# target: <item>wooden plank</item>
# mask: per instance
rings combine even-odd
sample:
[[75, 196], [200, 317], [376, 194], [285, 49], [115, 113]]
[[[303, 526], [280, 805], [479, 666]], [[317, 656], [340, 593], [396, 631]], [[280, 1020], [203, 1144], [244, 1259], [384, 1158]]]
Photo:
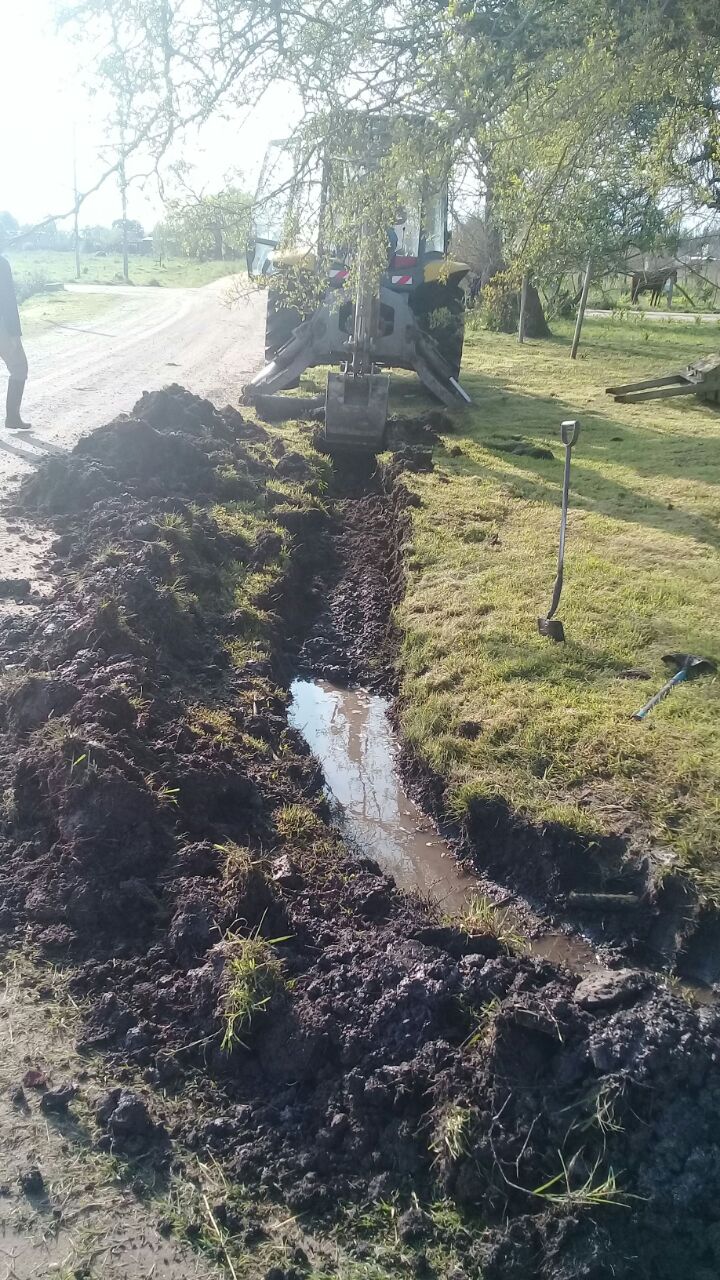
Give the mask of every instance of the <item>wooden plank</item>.
[[616, 401], [626, 403], [637, 403], [654, 399], [662, 399], [685, 395], [696, 395], [700, 393], [702, 384], [694, 383], [685, 383], [680, 385], [662, 387], [651, 390], [644, 391], [617, 396]]
[[622, 395], [632, 392], [657, 387], [669, 385], [674, 385], [680, 377], [680, 374], [675, 374], [646, 379], [637, 382], [624, 384], [607, 388], [605, 393], [613, 395]]

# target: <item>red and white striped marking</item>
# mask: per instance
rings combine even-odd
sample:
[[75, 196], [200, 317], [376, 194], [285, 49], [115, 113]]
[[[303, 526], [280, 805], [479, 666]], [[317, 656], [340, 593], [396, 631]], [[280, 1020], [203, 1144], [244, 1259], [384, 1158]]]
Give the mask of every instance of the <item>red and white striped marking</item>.
[[412, 283], [412, 275], [392, 275], [391, 280], [392, 284], [399, 285], [408, 285]]

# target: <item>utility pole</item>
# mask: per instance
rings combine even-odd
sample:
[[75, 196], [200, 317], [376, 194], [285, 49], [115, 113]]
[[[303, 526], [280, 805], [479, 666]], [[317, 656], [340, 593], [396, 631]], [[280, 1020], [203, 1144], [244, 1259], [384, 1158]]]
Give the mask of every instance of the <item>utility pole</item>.
[[122, 104], [121, 103], [120, 120], [120, 154], [118, 168], [118, 177], [121, 199], [122, 227], [122, 254], [123, 266], [122, 270], [123, 278], [126, 283], [130, 283], [129, 272], [128, 241], [127, 224], [127, 178], [125, 160], [125, 118]]
[[118, 173], [121, 197], [122, 229], [122, 258], [123, 262], [122, 271], [124, 281], [129, 284], [129, 267], [128, 244], [127, 221], [127, 185], [124, 154], [120, 161]]
[[571, 359], [575, 359], [577, 355], [584, 318], [589, 290], [592, 270], [592, 259], [588, 258], [583, 284], [582, 292], [577, 315], [575, 329], [570, 353]]
[[73, 124], [73, 179], [74, 201], [74, 213], [73, 236], [75, 257], [76, 279], [80, 281], [81, 275], [79, 229], [79, 210], [80, 206], [78, 189], [77, 166], [77, 151], [76, 128]]

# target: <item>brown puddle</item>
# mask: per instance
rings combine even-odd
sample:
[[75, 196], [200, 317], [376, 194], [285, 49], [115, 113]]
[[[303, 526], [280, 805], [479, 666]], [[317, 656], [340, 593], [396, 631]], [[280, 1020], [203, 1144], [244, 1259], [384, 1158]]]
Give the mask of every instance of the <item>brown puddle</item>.
[[[387, 715], [388, 703], [384, 698], [363, 691], [342, 689], [324, 681], [295, 680], [291, 687], [290, 722], [299, 730], [322, 765], [328, 789], [339, 808], [339, 820], [345, 835], [394, 879], [399, 888], [435, 899], [446, 913], [461, 912], [472, 896], [483, 892], [483, 882], [460, 868], [449, 846], [404, 789], [397, 767], [398, 746]], [[575, 972], [586, 973], [600, 963], [591, 944], [555, 931], [526, 939], [530, 952], [538, 957], [565, 964]], [[502, 908], [508, 927], [524, 934], [524, 927], [511, 909]]]

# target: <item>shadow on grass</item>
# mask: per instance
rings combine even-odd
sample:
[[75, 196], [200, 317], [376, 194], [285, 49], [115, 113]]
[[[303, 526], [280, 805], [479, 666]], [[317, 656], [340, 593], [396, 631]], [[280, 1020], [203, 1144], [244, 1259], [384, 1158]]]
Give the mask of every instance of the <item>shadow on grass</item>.
[[[706, 485], [720, 485], [720, 415], [717, 438], [683, 434], [655, 427], [653, 422], [640, 426], [596, 412], [578, 413], [575, 407], [560, 399], [515, 390], [496, 377], [470, 373], [464, 381], [477, 406], [456, 422], [456, 435], [489, 450], [515, 436], [551, 446], [555, 455], [552, 461], [502, 451], [503, 462], [513, 471], [494, 471], [485, 464], [465, 459], [458, 468], [469, 474], [480, 474], [507, 484], [511, 476], [525, 499], [558, 504], [562, 479], [561, 463], [564, 451], [559, 439], [559, 421], [579, 415], [583, 431], [573, 456], [571, 500], [576, 507], [622, 521], [656, 528], [665, 533], [689, 537], [712, 548], [720, 548], [720, 491], [718, 495], [718, 521], [675, 505], [672, 498], [662, 499], [630, 485], [621, 484], [584, 462], [583, 449], [591, 451], [592, 463], [619, 464], [633, 470], [641, 483], [643, 477], [663, 476], [702, 481]], [[698, 412], [715, 412], [696, 405]], [[490, 412], [483, 417], [483, 401]]]

